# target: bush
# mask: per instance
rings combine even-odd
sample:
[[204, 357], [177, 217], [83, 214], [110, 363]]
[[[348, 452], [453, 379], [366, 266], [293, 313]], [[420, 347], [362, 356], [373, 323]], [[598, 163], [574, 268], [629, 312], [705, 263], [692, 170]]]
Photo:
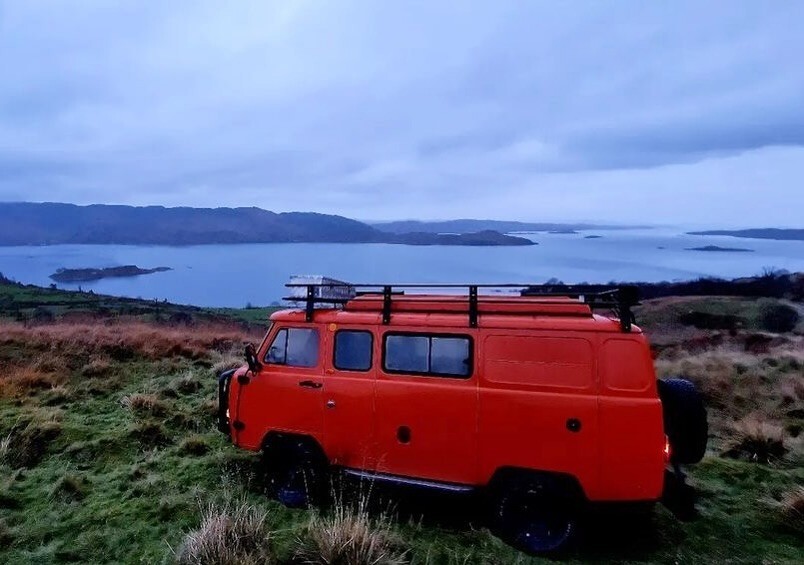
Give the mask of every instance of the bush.
[[204, 510], [199, 528], [187, 534], [179, 550], [175, 555], [177, 563], [184, 565], [258, 565], [276, 563], [277, 560], [271, 544], [272, 533], [266, 524], [267, 516], [265, 511], [249, 504], [242, 502], [233, 507], [228, 504], [218, 507], [211, 505]]
[[399, 538], [391, 531], [389, 519], [383, 515], [373, 520], [368, 514], [367, 501], [363, 498], [355, 509], [339, 500], [329, 516], [314, 515], [305, 530], [303, 537], [299, 539], [299, 546], [296, 556], [303, 563], [315, 565], [352, 565], [363, 564], [386, 565], [400, 565], [408, 562], [406, 556], [407, 552], [403, 550]]
[[762, 329], [776, 333], [782, 333], [791, 332], [796, 326], [800, 318], [797, 310], [790, 306], [771, 299], [763, 299], [758, 302], [759, 316], [759, 323]]

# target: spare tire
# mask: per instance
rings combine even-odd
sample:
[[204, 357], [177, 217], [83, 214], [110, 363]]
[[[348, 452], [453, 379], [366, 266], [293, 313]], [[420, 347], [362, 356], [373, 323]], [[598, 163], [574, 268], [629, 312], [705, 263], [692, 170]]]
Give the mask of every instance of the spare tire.
[[685, 464], [693, 464], [699, 462], [705, 454], [708, 436], [708, 429], [707, 416], [702, 396], [697, 390], [694, 384], [686, 379], [676, 378], [658, 381], [658, 393], [662, 403], [665, 432], [669, 439], [671, 450], [671, 462]]

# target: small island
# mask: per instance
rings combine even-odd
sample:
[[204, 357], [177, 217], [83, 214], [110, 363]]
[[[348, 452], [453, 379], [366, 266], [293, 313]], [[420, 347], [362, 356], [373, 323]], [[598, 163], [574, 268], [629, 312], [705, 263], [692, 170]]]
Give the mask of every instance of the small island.
[[89, 268], [73, 269], [61, 268], [49, 277], [57, 282], [66, 283], [75, 283], [96, 281], [106, 278], [131, 277], [172, 270], [168, 267], [159, 267], [151, 269], [146, 269], [140, 268], [134, 265], [105, 268]]
[[589, 235], [584, 236], [584, 239], [598, 239], [604, 237], [600, 235], [591, 234]]
[[435, 234], [423, 232], [419, 232], [391, 235], [388, 242], [398, 244], [426, 246], [431, 245], [464, 246], [529, 246], [538, 245], [538, 243], [526, 238], [503, 234], [493, 230], [486, 230], [474, 233], [452, 234]]
[[579, 234], [579, 232], [575, 230], [571, 229], [559, 229], [555, 230], [551, 230], [547, 232], [550, 234], [561, 235], [575, 235]]
[[744, 248], [722, 247], [714, 245], [707, 245], [707, 246], [691, 248], [685, 248], [685, 250], [690, 251], [718, 252], [754, 252], [754, 250]]
[[689, 235], [721, 235], [742, 238], [761, 239], [797, 241], [804, 241], [804, 229], [761, 228], [754, 229], [732, 230], [712, 230], [688, 232]]

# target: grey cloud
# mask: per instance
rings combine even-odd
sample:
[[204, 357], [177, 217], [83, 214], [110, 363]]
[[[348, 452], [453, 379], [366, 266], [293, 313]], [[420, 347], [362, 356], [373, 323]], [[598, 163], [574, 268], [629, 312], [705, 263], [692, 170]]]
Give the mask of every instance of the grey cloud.
[[[638, 189], [646, 170], [667, 191], [675, 174], [689, 183], [711, 184], [716, 167], [732, 170], [735, 159], [754, 163], [753, 154], [770, 163], [776, 147], [804, 147], [804, 75], [797, 57], [804, 49], [798, 23], [804, 19], [804, 5], [737, 2], [613, 3], [495, 2], [245, 2], [226, 7], [216, 2], [174, 2], [159, 4], [89, 2], [44, 4], [17, 2], [0, 6], [0, 198], [203, 205], [257, 205], [278, 209], [312, 209], [364, 217], [449, 217], [460, 205], [463, 215], [483, 215], [491, 208], [545, 219], [573, 212], [549, 197], [550, 209], [533, 203], [541, 190], [553, 191], [558, 178], [567, 202], [594, 200], [585, 187], [599, 185], [624, 194]], [[770, 193], [794, 198], [800, 170], [790, 164], [785, 177], [774, 176]], [[722, 209], [716, 194], [700, 204]], [[734, 180], [733, 191], [752, 189]]]

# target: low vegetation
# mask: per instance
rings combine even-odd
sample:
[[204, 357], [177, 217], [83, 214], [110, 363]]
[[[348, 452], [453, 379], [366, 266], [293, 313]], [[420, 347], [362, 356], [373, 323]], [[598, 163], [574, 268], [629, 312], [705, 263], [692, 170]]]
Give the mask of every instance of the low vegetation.
[[[239, 316], [162, 304], [157, 317], [152, 303], [93, 297], [113, 313], [92, 312], [85, 294], [40, 290], [53, 317], [40, 321], [33, 308], [20, 307], [34, 289], [0, 284], [0, 318], [0, 415], [0, 563], [114, 562], [119, 563], [537, 563], [505, 545], [487, 531], [473, 501], [373, 492], [369, 497], [341, 497], [341, 503], [316, 512], [288, 510], [265, 496], [254, 456], [232, 448], [215, 428], [216, 371], [239, 364], [239, 351], [245, 342], [259, 340], [264, 328]], [[746, 298], [689, 297], [648, 300], [637, 315], [654, 341], [659, 376], [685, 375], [695, 381], [706, 396], [710, 411], [709, 455], [689, 475], [699, 494], [698, 519], [681, 523], [660, 505], [648, 520], [626, 514], [592, 513], [584, 525], [585, 541], [567, 555], [568, 562], [795, 562], [801, 560], [804, 525], [804, 342], [799, 321], [792, 331], [768, 331], [764, 326], [761, 303]], [[690, 324], [690, 312], [734, 316], [740, 323], [726, 330]], [[777, 297], [770, 301], [802, 312], [800, 303]]]

